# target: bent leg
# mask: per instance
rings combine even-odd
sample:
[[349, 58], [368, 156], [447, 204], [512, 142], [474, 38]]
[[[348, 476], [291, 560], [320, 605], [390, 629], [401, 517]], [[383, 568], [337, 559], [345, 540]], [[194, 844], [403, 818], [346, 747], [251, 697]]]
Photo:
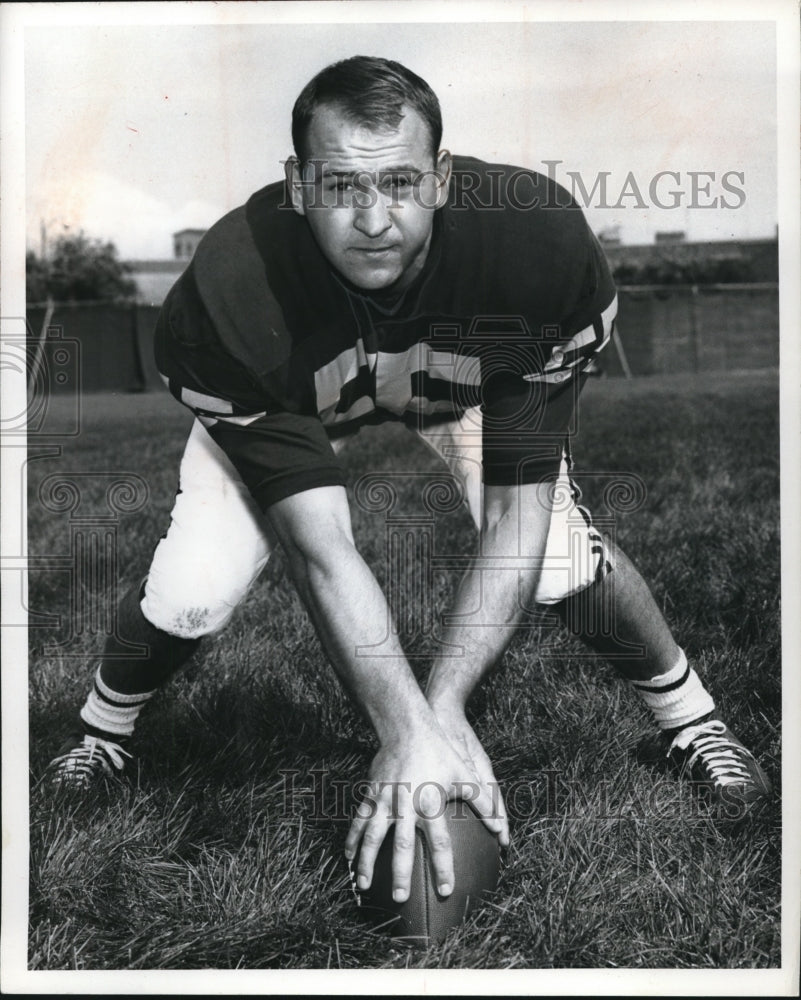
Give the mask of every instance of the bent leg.
[[[549, 528], [542, 566], [534, 597], [535, 603], [553, 605], [583, 590], [611, 572], [613, 561], [605, 545], [605, 540], [593, 525], [588, 512], [579, 506], [580, 493], [569, 477], [569, 461], [564, 455], [551, 492], [552, 505]], [[445, 463], [464, 490], [464, 498], [477, 529], [481, 529], [483, 510], [482, 454], [482, 420], [480, 407], [465, 412], [460, 418], [417, 430], [418, 435]]]
[[142, 602], [142, 612], [150, 623], [171, 635], [186, 639], [196, 639], [222, 630], [265, 566], [275, 543], [264, 517], [231, 463], [197, 420], [189, 436], [180, 469], [180, 485], [171, 516], [170, 528], [157, 545], [148, 575]]
[[[156, 547], [145, 583], [129, 591], [120, 603], [118, 622], [121, 639], [146, 648], [144, 656], [131, 656], [130, 649], [109, 638], [95, 675], [94, 686], [80, 715], [85, 726], [96, 735], [111, 734], [118, 738], [131, 735], [139, 713], [159, 687], [192, 657], [202, 638], [222, 631], [263, 570], [276, 544], [272, 529], [233, 466], [199, 421], [194, 421], [180, 466], [179, 486], [168, 530]], [[342, 449], [347, 437], [331, 443], [335, 451]]]
[[[662, 729], [672, 729], [698, 720], [714, 710], [714, 703], [676, 642], [648, 587], [630, 560], [593, 526], [588, 512], [579, 505], [580, 493], [570, 479], [568, 462], [564, 458], [552, 491], [550, 523], [542, 567], [534, 598], [537, 603], [551, 606], [568, 628], [608, 661], [632, 684]], [[468, 411], [462, 418], [419, 433], [421, 438], [441, 457], [464, 487], [466, 501], [477, 526], [481, 525], [480, 411]]]
[[669, 671], [679, 660], [680, 650], [646, 583], [626, 555], [606, 539], [615, 569], [597, 583], [557, 604], [554, 608], [570, 630], [606, 659], [626, 678], [632, 680], [646, 680]]
[[145, 648], [144, 655], [134, 655], [113, 636], [108, 639], [95, 676], [93, 689], [81, 711], [82, 722], [90, 733], [124, 738], [132, 734], [138, 714], [160, 686], [192, 656], [203, 637], [222, 630], [266, 564], [273, 546], [272, 535], [261, 513], [230, 462], [197, 420], [190, 434], [180, 467], [180, 484], [167, 532], [157, 545], [146, 581], [129, 591], [121, 601], [118, 614], [119, 636], [125, 641]]
[[614, 551], [615, 568], [613, 572], [592, 586], [558, 604], [555, 609], [571, 631], [602, 656], [633, 686], [661, 729], [671, 731], [693, 725], [714, 711], [714, 702], [674, 638], [647, 585], [634, 566], [621, 550]]
[[[702, 782], [719, 798], [726, 792], [728, 802], [740, 803], [743, 810], [771, 794], [771, 782], [753, 756], [720, 720], [711, 718], [716, 705], [675, 640], [645, 581], [628, 558], [592, 526], [589, 516], [578, 504], [579, 494], [570, 481], [565, 463], [555, 486], [545, 559], [534, 599], [552, 606], [571, 631], [607, 660], [627, 679], [650, 711], [657, 726], [671, 738], [669, 755], [681, 772]], [[465, 497], [477, 528], [482, 522], [480, 411], [468, 411], [462, 419], [418, 434], [437, 452], [464, 486]]]

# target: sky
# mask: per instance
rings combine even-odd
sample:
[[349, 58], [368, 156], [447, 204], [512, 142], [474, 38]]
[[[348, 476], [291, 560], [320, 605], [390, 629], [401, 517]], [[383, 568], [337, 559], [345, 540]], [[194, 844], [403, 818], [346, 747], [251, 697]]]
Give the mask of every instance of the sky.
[[205, 228], [256, 190], [281, 176], [281, 162], [291, 153], [290, 114], [296, 94], [313, 74], [330, 62], [359, 52], [400, 60], [425, 78], [439, 95], [445, 124], [443, 144], [452, 151], [548, 172], [577, 193], [596, 232], [616, 227], [626, 243], [651, 243], [657, 231], [683, 230], [691, 240], [772, 237], [776, 226], [776, 83], [775, 28], [771, 22], [679, 21], [554, 22], [520, 19], [509, 23], [221, 23], [236, 16], [216, 24], [93, 24], [28, 27], [24, 37], [27, 243], [37, 250], [60, 233], [82, 229], [90, 236], [113, 240], [125, 259], [171, 257], [173, 232], [184, 227]]

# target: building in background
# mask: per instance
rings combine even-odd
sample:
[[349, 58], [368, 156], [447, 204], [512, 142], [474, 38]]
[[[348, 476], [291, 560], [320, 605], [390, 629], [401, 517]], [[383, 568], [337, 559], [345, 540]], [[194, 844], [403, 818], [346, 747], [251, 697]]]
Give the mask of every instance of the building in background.
[[669, 231], [656, 231], [654, 238], [656, 244], [673, 244], [686, 242], [686, 232], [683, 230], [673, 230]]
[[[778, 258], [777, 239], [706, 242], [668, 241], [642, 245], [617, 244], [620, 235], [612, 229], [599, 233], [619, 290], [619, 313], [614, 341], [601, 360], [599, 374], [637, 376], [776, 369], [779, 361]], [[204, 231], [186, 230], [174, 234], [172, 259], [128, 261], [138, 291], [134, 302], [81, 302], [29, 305], [26, 316], [32, 335], [39, 338], [38, 354], [47, 362], [31, 374], [42, 381], [42, 396], [52, 393], [120, 392], [165, 391], [153, 354], [153, 332], [166, 294], [191, 260]]]
[[178, 260], [189, 261], [193, 256], [200, 240], [207, 230], [203, 229], [183, 229], [173, 234], [174, 258]]
[[162, 260], [133, 260], [127, 262], [132, 270], [131, 276], [137, 287], [136, 301], [140, 304], [158, 306], [162, 304], [169, 290], [183, 271], [186, 265], [186, 261], [166, 259]]
[[173, 234], [173, 258], [154, 260], [132, 260], [127, 262], [133, 271], [131, 275], [137, 286], [137, 302], [143, 305], [160, 306], [174, 283], [192, 258], [200, 240], [205, 233], [206, 229], [183, 229]]
[[620, 246], [622, 243], [620, 232], [622, 226], [615, 224], [606, 227], [597, 231], [597, 235], [600, 242], [604, 247], [613, 246]]
[[[621, 243], [619, 226], [611, 226], [597, 233], [618, 284], [670, 284], [693, 283], [686, 275], [695, 271], [709, 274], [712, 281], [778, 282], [778, 238], [705, 242], [690, 242], [683, 231], [656, 233], [654, 244], [629, 245]], [[137, 303], [144, 305], [160, 306], [174, 283], [192, 258], [206, 229], [183, 229], [173, 234], [173, 259], [128, 261], [137, 287]]]

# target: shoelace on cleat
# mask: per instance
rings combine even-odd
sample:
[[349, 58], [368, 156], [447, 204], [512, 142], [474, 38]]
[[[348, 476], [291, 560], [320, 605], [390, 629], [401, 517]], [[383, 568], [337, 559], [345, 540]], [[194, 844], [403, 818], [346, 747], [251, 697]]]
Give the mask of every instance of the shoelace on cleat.
[[126, 767], [123, 757], [132, 758], [132, 754], [128, 753], [119, 745], [95, 736], [85, 735], [82, 743], [53, 761], [51, 767], [63, 776], [67, 776], [80, 780], [88, 777], [99, 766], [105, 774], [113, 775], [109, 762], [120, 772]]
[[699, 760], [714, 783], [721, 785], [738, 784], [752, 781], [753, 777], [746, 761], [752, 758], [752, 753], [725, 735], [727, 731], [725, 724], [718, 721], [712, 721], [704, 724], [683, 730], [674, 738], [669, 753], [677, 747], [683, 751], [692, 746], [696, 747], [683, 766], [683, 771], [691, 771], [694, 764]]

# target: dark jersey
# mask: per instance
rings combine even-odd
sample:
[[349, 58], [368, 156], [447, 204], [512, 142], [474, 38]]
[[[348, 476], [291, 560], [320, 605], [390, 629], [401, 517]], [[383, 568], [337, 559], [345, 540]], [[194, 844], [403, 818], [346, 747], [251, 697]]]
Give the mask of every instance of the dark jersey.
[[420, 276], [399, 296], [365, 292], [346, 283], [321, 253], [304, 218], [290, 209], [282, 182], [265, 187], [206, 233], [192, 261], [165, 301], [156, 330], [156, 362], [172, 393], [202, 420], [262, 507], [312, 487], [345, 484], [329, 439], [367, 422], [398, 420], [419, 425], [460, 415], [469, 407], [482, 406], [482, 454], [484, 483], [503, 485], [541, 481], [556, 470], [585, 365], [608, 339], [617, 306], [606, 260], [581, 211], [564, 190], [540, 174], [456, 156], [448, 204], [435, 212], [431, 246]]

